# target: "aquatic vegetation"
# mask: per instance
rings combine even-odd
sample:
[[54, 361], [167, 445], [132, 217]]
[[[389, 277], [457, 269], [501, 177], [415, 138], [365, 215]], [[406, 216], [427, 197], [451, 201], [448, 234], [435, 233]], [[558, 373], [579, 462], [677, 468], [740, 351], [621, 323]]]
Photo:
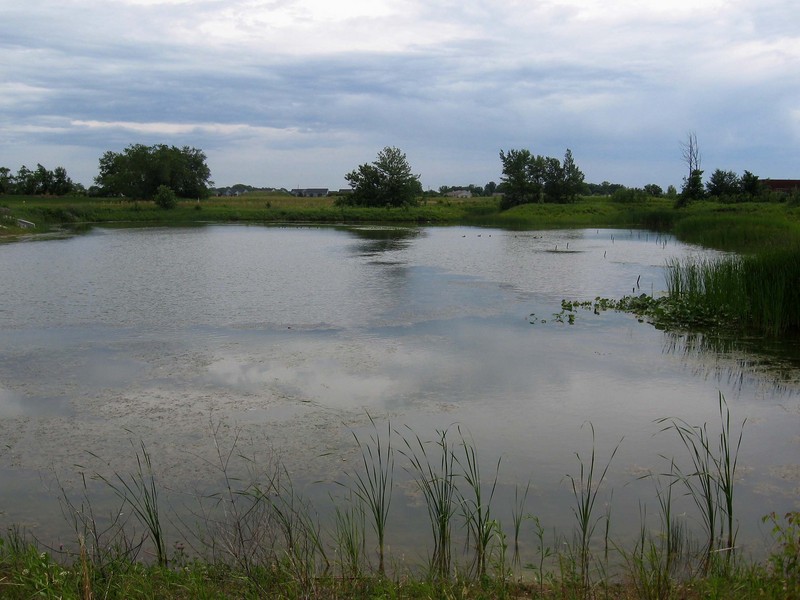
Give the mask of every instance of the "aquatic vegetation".
[[775, 548], [769, 558], [769, 564], [774, 574], [782, 579], [788, 592], [800, 593], [800, 512], [794, 511], [785, 514], [782, 518], [773, 512], [763, 517], [762, 522], [771, 524], [771, 532], [775, 541]]
[[[600, 488], [606, 476], [612, 461], [619, 447], [619, 443], [614, 449], [602, 470], [596, 475], [596, 450], [594, 427], [589, 423], [592, 436], [592, 448], [587, 462], [582, 459], [580, 454], [576, 454], [580, 467], [578, 478], [571, 475], [566, 475], [570, 481], [575, 504], [571, 509], [576, 520], [577, 530], [577, 573], [579, 584], [582, 590], [587, 591], [591, 588], [590, 566], [591, 558], [591, 546], [597, 525], [603, 517], [596, 515], [596, 504]], [[608, 540], [608, 527], [611, 521], [607, 513], [605, 517], [606, 529], [606, 540]]]
[[708, 572], [715, 557], [722, 557], [722, 564], [726, 570], [731, 567], [735, 556], [737, 527], [734, 516], [734, 484], [745, 421], [741, 425], [738, 436], [732, 437], [729, 409], [723, 395], [719, 394], [719, 410], [721, 427], [715, 448], [707, 424], [693, 426], [680, 419], [671, 418], [659, 419], [656, 423], [667, 424], [664, 430], [674, 431], [680, 438], [688, 453], [691, 462], [689, 470], [679, 468], [674, 460], [670, 461], [671, 467], [670, 476], [682, 483], [699, 511], [706, 537], [703, 565], [704, 572]]
[[668, 266], [668, 291], [671, 304], [680, 306], [685, 313], [704, 319], [717, 314], [717, 321], [726, 324], [727, 328], [760, 333], [775, 337], [800, 328], [800, 249], [794, 246], [786, 249], [767, 251], [751, 256], [732, 256], [710, 261], [672, 261]]
[[[363, 472], [357, 472], [350, 476], [354, 485], [352, 492], [368, 510], [372, 527], [377, 539], [379, 559], [378, 571], [380, 575], [385, 575], [385, 543], [386, 525], [391, 504], [394, 472], [394, 453], [391, 441], [391, 424], [387, 424], [387, 438], [385, 444], [372, 417], [368, 416], [374, 432], [369, 439], [369, 443], [362, 442], [354, 432], [353, 435], [361, 453]], [[348, 513], [348, 519], [345, 523], [352, 526], [352, 515]], [[352, 554], [352, 544], [348, 544]]]
[[[364, 559], [367, 512], [357, 477], [345, 497], [329, 499], [334, 503], [333, 528], [322, 528], [315, 506], [296, 490], [287, 472], [277, 463], [265, 464], [266, 484], [233, 477], [231, 460], [241, 457], [249, 467], [256, 463], [240, 452], [237, 434], [229, 444], [221, 444], [218, 427], [213, 429], [223, 490], [200, 500], [216, 500], [220, 516], [201, 510], [190, 552], [178, 541], [168, 562], [161, 528], [160, 483], [145, 445], [135, 446], [138, 466], [130, 476], [116, 473], [114, 478], [101, 478], [135, 514], [146, 527], [148, 537], [162, 540], [162, 554], [149, 561], [134, 553], [98, 554], [81, 531], [92, 530], [92, 500], [87, 490], [80, 508], [69, 502], [65, 514], [78, 519], [77, 551], [46, 549], [15, 526], [0, 538], [0, 593], [4, 598], [257, 597], [305, 598], [356, 597], [424, 598], [429, 597], [651, 598], [661, 600], [677, 597], [790, 598], [800, 589], [798, 573], [799, 521], [796, 513], [763, 517], [772, 527], [775, 545], [765, 567], [733, 561], [736, 538], [733, 489], [743, 431], [732, 430], [730, 411], [720, 395], [720, 432], [713, 435], [706, 424], [695, 426], [676, 418], [659, 419], [664, 431], [675, 432], [688, 452], [689, 466], [685, 468], [673, 457], [666, 475], [654, 476], [659, 519], [655, 531], [648, 529], [646, 503], [640, 503], [641, 527], [631, 550], [610, 536], [610, 508], [597, 514], [599, 495], [619, 443], [603, 466], [597, 462], [594, 429], [589, 457], [578, 455], [579, 475], [567, 476], [575, 503], [569, 508], [576, 522], [572, 542], [554, 533], [553, 544], [545, 542], [545, 527], [537, 517], [524, 517], [534, 525], [530, 540], [534, 553], [518, 577], [508, 577], [503, 527], [492, 511], [500, 461], [487, 481], [482, 478], [475, 444], [459, 430], [456, 444], [450, 431], [439, 431], [434, 441], [425, 441], [409, 430], [401, 453], [424, 499], [434, 538], [427, 578], [395, 566], [392, 573], [368, 568]], [[374, 421], [375, 435], [367, 442], [356, 441], [367, 469], [360, 480], [367, 497], [386, 503], [382, 486], [391, 483], [391, 444], [381, 439]], [[675, 485], [688, 490], [710, 542], [698, 556], [690, 550], [690, 533], [673, 510]], [[101, 535], [93, 539], [123, 549], [137, 546], [133, 522], [112, 527], [112, 539]], [[529, 487], [514, 497], [515, 542], [521, 530]], [[455, 525], [464, 525], [469, 541], [461, 558], [452, 551]], [[594, 532], [604, 523], [603, 558], [595, 558], [598, 545]], [[181, 540], [189, 540], [190, 530], [180, 527]], [[475, 566], [470, 570], [459, 569], [462, 559]], [[487, 567], [491, 555], [496, 559], [494, 572]]]

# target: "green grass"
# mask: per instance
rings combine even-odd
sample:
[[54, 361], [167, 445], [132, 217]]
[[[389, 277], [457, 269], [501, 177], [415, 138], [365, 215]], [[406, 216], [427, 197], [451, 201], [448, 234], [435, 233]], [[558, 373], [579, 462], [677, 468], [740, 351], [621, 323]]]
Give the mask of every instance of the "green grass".
[[177, 225], [240, 222], [264, 223], [277, 222], [448, 224], [460, 224], [517, 229], [596, 227], [633, 227], [673, 232], [682, 240], [722, 249], [749, 252], [780, 246], [800, 238], [800, 209], [789, 203], [750, 203], [732, 204], [704, 201], [679, 210], [674, 208], [672, 200], [652, 197], [637, 203], [619, 203], [608, 197], [584, 197], [571, 204], [527, 204], [501, 212], [498, 198], [451, 199], [433, 198], [424, 200], [418, 206], [398, 208], [372, 208], [337, 206], [334, 198], [297, 198], [279, 193], [252, 193], [237, 197], [213, 197], [201, 201], [181, 200], [176, 208], [169, 210], [160, 209], [152, 201], [130, 201], [110, 198], [13, 196], [0, 196], [0, 237], [31, 233], [15, 226], [16, 217], [37, 223], [36, 233], [64, 226], [121, 223], [148, 225]]

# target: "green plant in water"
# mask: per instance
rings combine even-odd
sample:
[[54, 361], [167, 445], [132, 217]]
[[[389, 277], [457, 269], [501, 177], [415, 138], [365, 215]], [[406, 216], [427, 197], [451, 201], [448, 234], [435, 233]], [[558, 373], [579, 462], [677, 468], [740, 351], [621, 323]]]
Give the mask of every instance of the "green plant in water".
[[492, 541], [499, 525], [491, 516], [491, 505], [497, 485], [500, 463], [499, 458], [495, 467], [494, 477], [488, 491], [488, 497], [484, 497], [480, 469], [474, 444], [467, 442], [459, 426], [458, 431], [463, 451], [463, 459], [455, 458], [462, 471], [462, 476], [466, 483], [470, 493], [469, 497], [459, 492], [458, 494], [463, 516], [467, 527], [468, 539], [471, 539], [475, 554], [475, 565], [478, 578], [483, 578], [486, 574], [487, 559]]
[[320, 564], [324, 574], [330, 569], [330, 563], [322, 539], [322, 533], [317, 514], [310, 502], [295, 490], [290, 477], [285, 473], [277, 488], [271, 487], [265, 490], [254, 488], [248, 492], [269, 503], [276, 523], [283, 537], [283, 560], [281, 565], [291, 577], [294, 584], [299, 587], [300, 595], [309, 596], [316, 585]]
[[520, 565], [519, 543], [522, 525], [525, 518], [525, 507], [530, 488], [530, 482], [528, 482], [523, 493], [520, 495], [519, 487], [515, 484], [515, 500], [512, 512], [512, 520], [514, 536], [514, 544], [513, 561], [516, 567]]
[[161, 512], [159, 502], [159, 491], [152, 465], [151, 458], [143, 441], [140, 441], [140, 451], [134, 449], [137, 465], [136, 472], [125, 477], [116, 471], [111, 478], [97, 473], [95, 477], [107, 485], [121, 500], [129, 505], [138, 521], [148, 532], [155, 551], [157, 562], [160, 566], [166, 566], [168, 561], [164, 531], [161, 522]]
[[[282, 488], [280, 478], [284, 472], [278, 462], [271, 457], [266, 459], [245, 455], [241, 447], [240, 430], [236, 429], [229, 444], [225, 445], [221, 431], [224, 424], [220, 421], [215, 424], [211, 422], [210, 427], [215, 453], [215, 460], [206, 461], [211, 473], [218, 473], [221, 491], [198, 498], [200, 514], [195, 514], [203, 524], [204, 535], [193, 534], [198, 543], [189, 542], [198, 554], [209, 548], [215, 561], [234, 565], [258, 588], [258, 570], [265, 565], [274, 563], [277, 532], [277, 520], [271, 504], [267, 499], [276, 496]], [[235, 461], [243, 461], [247, 474], [247, 480], [234, 475]], [[193, 528], [182, 523], [186, 539], [191, 541]]]
[[369, 439], [369, 443], [363, 443], [354, 432], [353, 435], [361, 453], [363, 468], [363, 473], [357, 472], [351, 476], [355, 486], [353, 491], [359, 499], [367, 508], [370, 518], [370, 523], [377, 538], [378, 556], [379, 563], [378, 570], [380, 575], [385, 575], [385, 543], [386, 525], [391, 504], [394, 472], [394, 452], [391, 440], [391, 424], [387, 424], [387, 439], [384, 443], [373, 418], [367, 414], [374, 432]]
[[631, 580], [639, 599], [667, 600], [672, 596], [674, 580], [685, 543], [685, 533], [680, 523], [676, 520], [672, 510], [672, 488], [676, 481], [671, 480], [665, 489], [656, 478], [656, 491], [659, 507], [660, 528], [654, 535], [647, 529], [647, 508], [640, 505], [641, 523], [639, 537], [635, 546], [630, 552], [618, 547], [619, 552], [625, 560]]
[[[600, 488], [607, 474], [608, 470], [619, 447], [619, 442], [615, 447], [598, 477], [596, 473], [595, 434], [593, 425], [589, 422], [592, 438], [592, 449], [587, 463], [576, 453], [581, 468], [578, 479], [568, 474], [567, 477], [571, 483], [572, 492], [576, 503], [572, 508], [577, 524], [577, 565], [581, 588], [588, 594], [591, 584], [590, 571], [591, 545], [596, 527], [602, 517], [595, 517], [595, 508]], [[606, 533], [609, 525], [610, 519], [607, 513], [606, 518]]]
[[537, 566], [531, 565], [535, 572], [539, 585], [539, 594], [544, 597], [544, 589], [546, 576], [545, 569], [545, 562], [549, 560], [553, 555], [554, 551], [552, 547], [546, 545], [545, 540], [545, 531], [538, 516], [533, 516], [532, 519], [534, 527], [534, 532], [537, 542], [537, 551], [539, 559]]
[[430, 563], [431, 573], [442, 581], [450, 575], [451, 563], [452, 519], [456, 508], [455, 454], [451, 448], [447, 436], [447, 430], [437, 431], [438, 439], [434, 444], [438, 452], [438, 469], [420, 437], [414, 434], [412, 441], [403, 438], [406, 448], [403, 453], [411, 464], [411, 470], [425, 501], [433, 537], [434, 547]]
[[661, 431], [671, 430], [677, 433], [688, 452], [692, 467], [686, 473], [671, 461], [670, 475], [685, 485], [687, 492], [699, 510], [702, 524], [707, 535], [702, 566], [703, 573], [707, 573], [711, 567], [714, 556], [720, 554], [725, 556], [721, 564], [727, 571], [732, 566], [735, 553], [735, 544], [737, 529], [734, 516], [734, 485], [739, 451], [746, 419], [742, 423], [737, 437], [732, 439], [730, 412], [723, 395], [719, 392], [719, 409], [721, 428], [715, 448], [706, 422], [701, 426], [693, 426], [680, 419], [669, 418], [659, 419], [658, 423], [670, 423]]
[[[133, 540], [126, 535], [125, 501], [115, 509], [111, 510], [108, 518], [103, 518], [97, 515], [89, 493], [85, 473], [80, 471], [82, 487], [80, 499], [75, 501], [57, 477], [57, 482], [60, 492], [59, 502], [63, 516], [70, 524], [79, 543], [80, 556], [86, 568], [87, 576], [90, 569], [104, 579], [110, 576], [113, 571], [119, 571], [136, 560], [145, 538]], [[64, 549], [66, 555], [72, 554], [70, 550]]]
[[362, 565], [366, 547], [365, 527], [366, 521], [366, 515], [364, 509], [364, 503], [360, 499], [350, 496], [343, 507], [334, 502], [335, 510], [335, 529], [334, 534], [342, 572], [342, 577], [359, 578], [362, 573]]

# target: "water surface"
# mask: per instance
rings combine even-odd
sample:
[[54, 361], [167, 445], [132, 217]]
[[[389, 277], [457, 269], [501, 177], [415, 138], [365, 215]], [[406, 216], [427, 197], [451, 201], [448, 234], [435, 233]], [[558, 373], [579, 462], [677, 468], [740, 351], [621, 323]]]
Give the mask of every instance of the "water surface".
[[[717, 425], [719, 393], [726, 397], [736, 423], [747, 420], [740, 462], [739, 516], [751, 547], [762, 541], [757, 518], [769, 511], [797, 510], [800, 409], [797, 394], [797, 360], [782, 347], [783, 362], [764, 361], [738, 347], [699, 345], [694, 338], [667, 335], [627, 314], [579, 312], [573, 325], [559, 322], [560, 300], [662, 293], [666, 259], [714, 253], [674, 241], [673, 237], [628, 230], [517, 232], [459, 227], [437, 228], [212, 226], [187, 229], [98, 229], [78, 238], [0, 245], [0, 520], [24, 524], [46, 537], [67, 537], [56, 503], [60, 485], [74, 490], [82, 473], [131, 471], [138, 442], [144, 441], [164, 482], [177, 497], [191, 489], [212, 487], [219, 474], [214, 468], [213, 427], [259, 456], [280, 457], [297, 482], [334, 481], [359, 465], [352, 433], [368, 435], [369, 418], [430, 440], [437, 430], [459, 426], [470, 435], [488, 469], [501, 459], [499, 513], [508, 513], [514, 485], [531, 483], [530, 508], [547, 525], [570, 526], [568, 474], [575, 475], [592, 448], [591, 423], [599, 460], [619, 445], [607, 482], [620, 530], [636, 530], [640, 500], [655, 503], [653, 483], [638, 477], [666, 469], [664, 456], [683, 456], [680, 442], [653, 421], [663, 416]], [[408, 486], [398, 484], [397, 521], [409, 519], [417, 499]], [[324, 484], [308, 484], [309, 494], [325, 499]], [[411, 530], [425, 536], [424, 513]]]

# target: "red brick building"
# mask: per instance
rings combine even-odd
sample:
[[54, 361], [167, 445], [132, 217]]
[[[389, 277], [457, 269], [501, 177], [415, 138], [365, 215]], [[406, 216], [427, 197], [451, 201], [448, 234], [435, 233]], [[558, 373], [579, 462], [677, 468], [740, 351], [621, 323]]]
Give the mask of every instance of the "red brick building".
[[800, 180], [786, 179], [764, 179], [760, 181], [771, 191], [787, 193], [791, 193], [796, 190], [800, 190]]

